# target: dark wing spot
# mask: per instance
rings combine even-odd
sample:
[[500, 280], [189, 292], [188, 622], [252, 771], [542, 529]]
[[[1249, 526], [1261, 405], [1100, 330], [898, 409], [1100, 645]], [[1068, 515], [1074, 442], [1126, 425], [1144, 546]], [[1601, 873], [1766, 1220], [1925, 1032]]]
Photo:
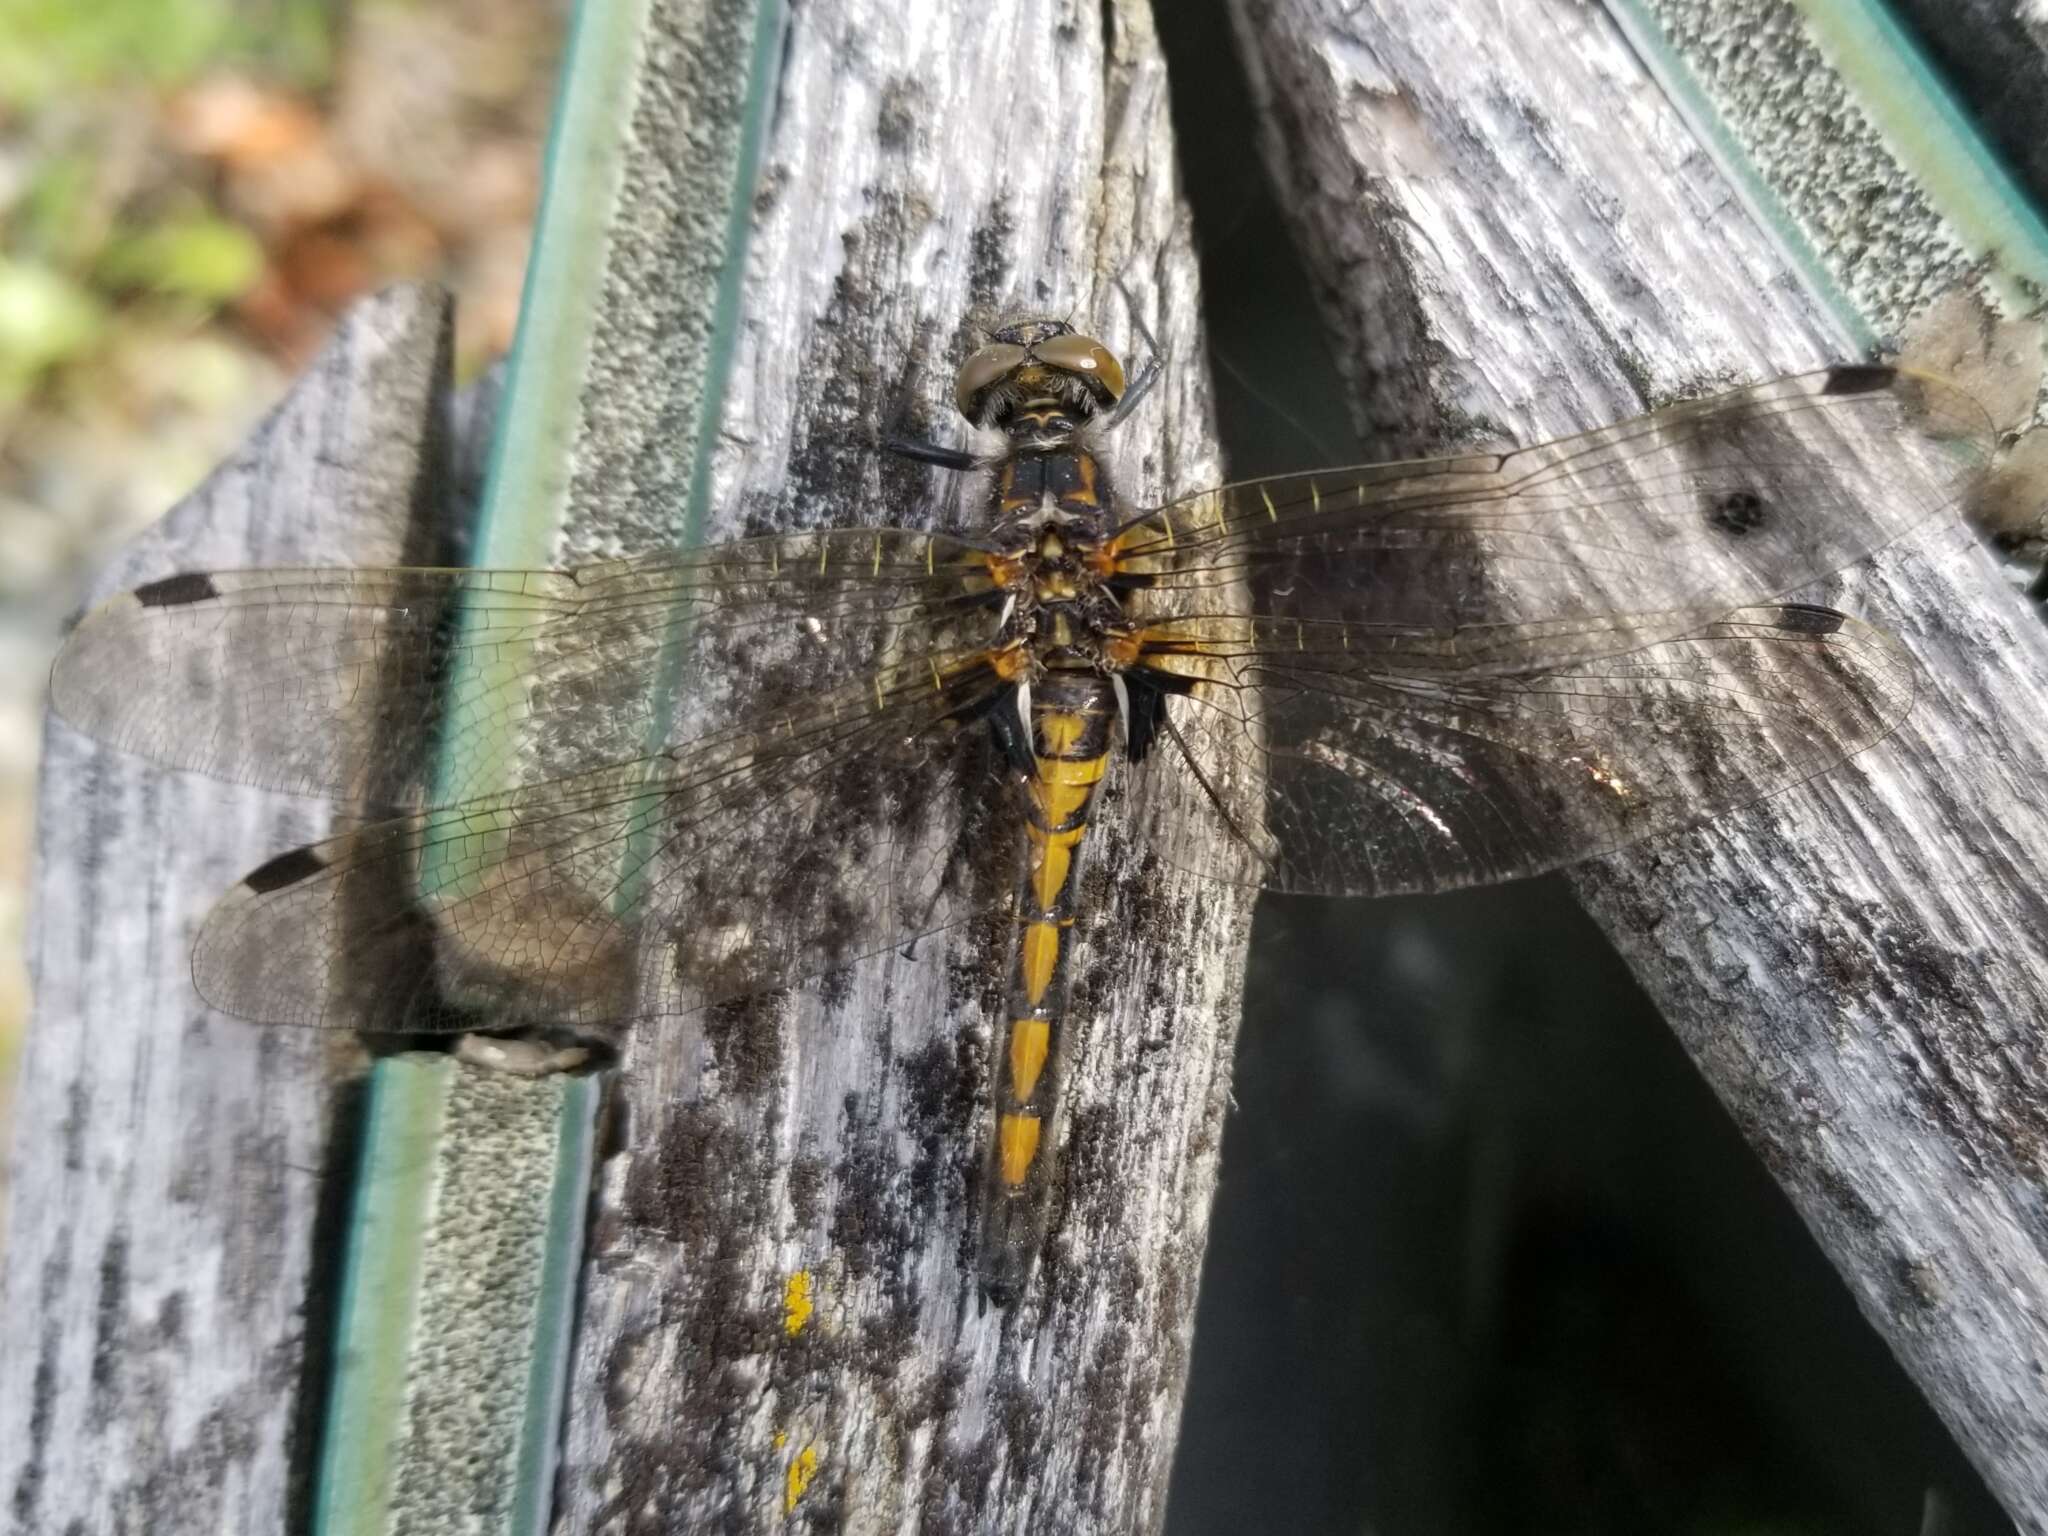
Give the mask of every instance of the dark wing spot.
[[1891, 388], [1897, 377], [1897, 368], [1881, 365], [1841, 365], [1828, 369], [1822, 395], [1840, 395], [1872, 393]]
[[1820, 606], [1800, 604], [1784, 604], [1778, 608], [1778, 627], [1796, 634], [1825, 635], [1839, 632], [1845, 621], [1845, 616], [1837, 611]]
[[182, 573], [145, 584], [135, 589], [133, 596], [143, 607], [170, 607], [206, 601], [218, 597], [219, 593], [210, 577], [203, 573]]
[[313, 847], [301, 847], [280, 855], [262, 865], [245, 877], [244, 883], [251, 891], [261, 895], [295, 884], [322, 872], [327, 866]]
[[1742, 537], [1762, 527], [1769, 519], [1769, 505], [1759, 493], [1749, 488], [1726, 492], [1709, 498], [1705, 518], [1711, 526], [1732, 537]]

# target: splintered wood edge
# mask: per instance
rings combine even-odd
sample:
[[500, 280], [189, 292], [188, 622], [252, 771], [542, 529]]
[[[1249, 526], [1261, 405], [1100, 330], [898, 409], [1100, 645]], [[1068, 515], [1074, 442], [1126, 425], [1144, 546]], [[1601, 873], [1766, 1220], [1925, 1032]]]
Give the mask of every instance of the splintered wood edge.
[[[189, 938], [209, 904], [262, 857], [320, 832], [320, 814], [304, 801], [190, 780], [97, 746], [52, 721], [42, 767], [30, 964], [37, 997], [22, 1061], [0, 1316], [0, 1377], [21, 1389], [0, 1393], [0, 1494], [23, 1529], [103, 1528], [110, 1508], [174, 1510], [181, 1529], [275, 1530], [304, 1522], [334, 1304], [325, 1259], [345, 1182], [347, 1098], [336, 1091], [362, 1064], [348, 1042], [256, 1028], [209, 1013], [190, 988]], [[444, 294], [402, 287], [356, 305], [305, 377], [234, 458], [118, 556], [96, 586], [97, 597], [181, 570], [264, 564], [394, 563], [408, 554], [413, 513], [440, 491], [451, 316]]]
[[[1821, 594], [1903, 636], [1926, 671], [1916, 712], [1892, 738], [1825, 779], [1710, 827], [1580, 869], [1572, 880], [1888, 1340], [2010, 1512], [2035, 1528], [2048, 1521], [2048, 1463], [2038, 1454], [2048, 1325], [2039, 999], [2048, 989], [2036, 894], [2048, 822], [2032, 769], [2048, 748], [2048, 647], [2040, 623], [1966, 531], [1952, 524], [1913, 534]], [[1267, 103], [1268, 160], [1349, 350], [1362, 417], [1383, 433], [1425, 438], [1449, 416], [1525, 442], [1633, 413], [1706, 380], [1760, 378], [1850, 356], [1825, 315], [1799, 292], [1771, 240], [1748, 220], [1605, 17], [1593, 8], [1420, 4], [1358, 8], [1306, 0], [1244, 1], [1239, 32]]]

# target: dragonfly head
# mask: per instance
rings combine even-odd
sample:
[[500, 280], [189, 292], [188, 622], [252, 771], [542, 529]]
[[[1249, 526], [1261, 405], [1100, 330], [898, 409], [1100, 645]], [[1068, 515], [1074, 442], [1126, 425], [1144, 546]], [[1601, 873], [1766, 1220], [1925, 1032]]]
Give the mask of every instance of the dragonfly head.
[[955, 377], [955, 404], [963, 416], [978, 426], [1004, 428], [1013, 414], [1026, 407], [1064, 407], [1082, 420], [1115, 403], [1125, 391], [1126, 377], [1120, 360], [1100, 340], [1079, 334], [1065, 320], [1033, 317], [1007, 322], [989, 333], [988, 340], [967, 359]]

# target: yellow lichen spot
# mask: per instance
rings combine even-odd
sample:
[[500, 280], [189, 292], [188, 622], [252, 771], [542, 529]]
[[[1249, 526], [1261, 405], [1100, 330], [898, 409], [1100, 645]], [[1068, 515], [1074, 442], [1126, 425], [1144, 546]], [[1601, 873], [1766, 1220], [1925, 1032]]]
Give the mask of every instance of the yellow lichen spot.
[[777, 1430], [772, 1439], [772, 1443], [775, 1449], [780, 1450], [786, 1446], [788, 1438], [786, 1432]]
[[811, 1318], [814, 1309], [812, 1274], [807, 1270], [797, 1270], [786, 1279], [784, 1295], [784, 1319], [786, 1335], [793, 1337], [802, 1332]]
[[1027, 1002], [1035, 1008], [1042, 999], [1049, 985], [1059, 953], [1060, 937], [1057, 926], [1051, 922], [1033, 922], [1025, 928], [1021, 944], [1020, 963], [1021, 979]]
[[817, 1453], [814, 1446], [806, 1445], [789, 1463], [786, 1475], [785, 1498], [785, 1515], [793, 1513], [799, 1501], [815, 1477], [818, 1461]]
[[1028, 1019], [1012, 1020], [1010, 1038], [1011, 1095], [1014, 1102], [1023, 1103], [1031, 1097], [1049, 1054], [1050, 1026], [1048, 1020]]
[[1037, 1116], [1005, 1114], [1000, 1118], [999, 1153], [1000, 1175], [1004, 1184], [1014, 1187], [1023, 1185], [1037, 1154], [1042, 1124]]

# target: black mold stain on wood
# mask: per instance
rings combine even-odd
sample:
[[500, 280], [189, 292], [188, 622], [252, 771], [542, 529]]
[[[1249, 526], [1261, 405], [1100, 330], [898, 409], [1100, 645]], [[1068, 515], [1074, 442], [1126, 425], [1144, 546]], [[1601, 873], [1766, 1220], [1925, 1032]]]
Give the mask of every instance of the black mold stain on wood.
[[772, 1089], [781, 1079], [785, 1062], [784, 1033], [790, 993], [774, 990], [711, 1006], [702, 1013], [702, 1030], [720, 1075], [720, 1090], [752, 1100]]
[[947, 1210], [963, 1211], [969, 1200], [978, 1159], [969, 1149], [975, 1144], [976, 1108], [983, 1094], [982, 1055], [962, 1033], [940, 1033], [899, 1064], [905, 1102], [904, 1129], [915, 1147], [907, 1179], [907, 1198], [915, 1219], [929, 1227]]
[[117, 1232], [104, 1244], [99, 1262], [89, 1379], [88, 1420], [97, 1432], [105, 1430], [115, 1410], [120, 1388], [120, 1369], [125, 1347], [125, 1324], [128, 1301], [129, 1258], [127, 1237]]
[[1765, 1158], [1773, 1173], [1787, 1189], [1816, 1189], [1834, 1215], [1866, 1237], [1877, 1237], [1886, 1224], [1863, 1197], [1834, 1165], [1802, 1154], [1792, 1160]]
[[948, 1435], [937, 1435], [919, 1508], [925, 1529], [943, 1532], [978, 1530], [992, 1493], [999, 1467], [999, 1454], [993, 1435], [985, 1435], [963, 1445], [955, 1445]]
[[1008, 1449], [1013, 1463], [1012, 1478], [1021, 1478], [1027, 1470], [1041, 1465], [1051, 1443], [1052, 1429], [1050, 1412], [1027, 1383], [1012, 1373], [1005, 1375], [996, 1388], [993, 1418], [1000, 1427], [1000, 1445]]
[[[54, 1308], [46, 1308], [44, 1314], [49, 1320], [41, 1331], [37, 1360], [31, 1384], [30, 1451], [9, 1501], [19, 1529], [26, 1531], [34, 1527], [47, 1470], [47, 1461], [57, 1388], [57, 1362], [63, 1335]], [[47, 1296], [53, 1289], [48, 1283], [50, 1272], [46, 1270], [44, 1290]]]
[[156, 1343], [161, 1347], [180, 1348], [189, 1342], [186, 1335], [188, 1303], [187, 1293], [181, 1289], [174, 1289], [167, 1293], [160, 1304], [155, 1322]]
[[[889, 361], [900, 343], [882, 330], [888, 275], [896, 270], [916, 214], [899, 194], [880, 196], [847, 240], [848, 266], [836, 276], [829, 308], [807, 333], [793, 414], [798, 426], [783, 490], [768, 503], [751, 508], [745, 534], [789, 533], [817, 527], [876, 523], [916, 526], [925, 521], [912, 512], [926, 496], [891, 501], [892, 512], [885, 518], [876, 516], [876, 475], [901, 470], [903, 461], [876, 451], [878, 433], [903, 429], [893, 418], [917, 400], [916, 379], [902, 379], [892, 400]], [[938, 484], [920, 474], [913, 481], [923, 492]]]
[[68, 1084], [66, 1096], [66, 1111], [61, 1123], [64, 1172], [68, 1174], [82, 1174], [84, 1167], [84, 1149], [90, 1117], [90, 1100], [85, 1079], [81, 1076]]
[[1011, 269], [1011, 254], [1014, 249], [1015, 220], [1006, 204], [998, 197], [986, 205], [969, 236], [969, 266], [967, 290], [974, 305], [994, 312], [1015, 301], [1008, 291]]
[[787, 1188], [793, 1216], [798, 1228], [807, 1231], [816, 1227], [821, 1213], [821, 1199], [829, 1168], [824, 1159], [813, 1155], [799, 1154], [792, 1159], [787, 1174]]
[[843, 1118], [843, 1152], [834, 1169], [834, 1198], [828, 1226], [831, 1245], [851, 1278], [901, 1281], [914, 1246], [916, 1231], [903, 1186], [906, 1182], [891, 1136], [885, 1135], [873, 1124], [858, 1096], [849, 1094]]
[[[760, 1222], [768, 1219], [774, 1154], [725, 1120], [714, 1106], [693, 1105], [679, 1111], [655, 1146], [628, 1177], [623, 1203], [628, 1225], [655, 1232], [674, 1244], [681, 1284], [670, 1287], [657, 1327], [620, 1336], [603, 1377], [616, 1388], [605, 1406], [615, 1425], [628, 1414], [631, 1384], [647, 1384], [674, 1393], [676, 1434], [663, 1438], [622, 1433], [613, 1463], [622, 1485], [602, 1517], [628, 1533], [676, 1530], [713, 1490], [725, 1489], [736, 1505], [741, 1489], [768, 1473], [744, 1428], [759, 1391], [757, 1368], [783, 1335], [780, 1295], [768, 1292], [741, 1261]], [[677, 1376], [650, 1377], [637, 1360], [658, 1339], [693, 1368]]]
[[1097, 1490], [1118, 1449], [1127, 1361], [1127, 1342], [1120, 1331], [1111, 1334], [1084, 1372], [1082, 1390], [1083, 1404], [1076, 1435], [1075, 1482], [1084, 1496]]
[[914, 79], [897, 75], [884, 84], [875, 122], [875, 141], [884, 151], [893, 153], [914, 147], [918, 122], [926, 115], [925, 92]]

